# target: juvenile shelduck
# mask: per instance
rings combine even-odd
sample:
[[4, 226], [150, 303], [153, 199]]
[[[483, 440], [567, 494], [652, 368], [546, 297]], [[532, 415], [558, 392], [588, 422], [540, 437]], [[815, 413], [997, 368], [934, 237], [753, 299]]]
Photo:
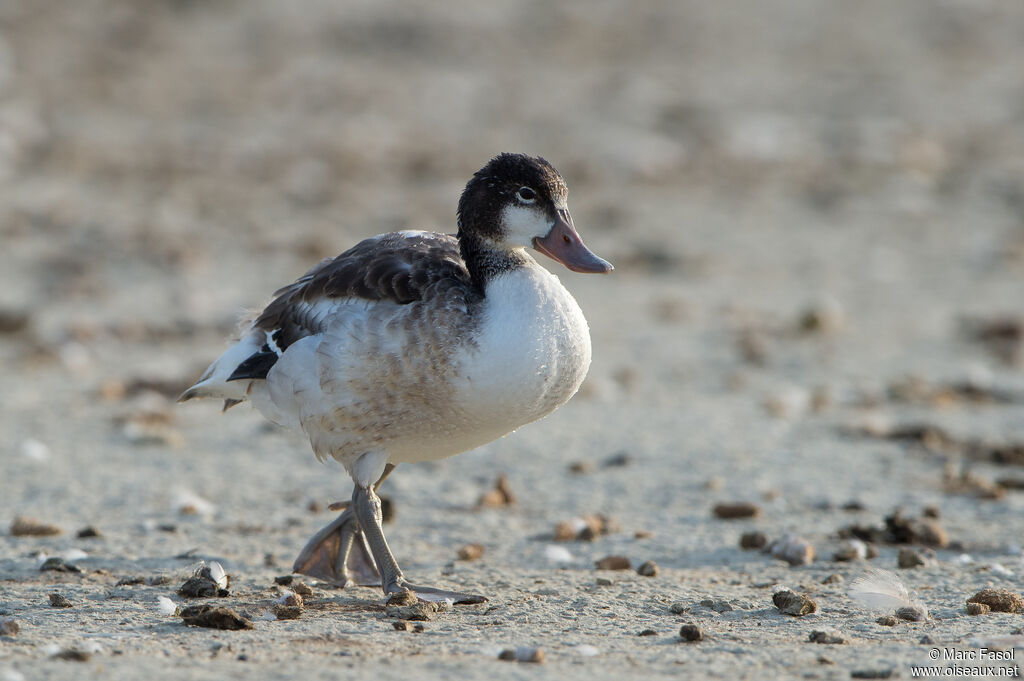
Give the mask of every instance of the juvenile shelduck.
[[247, 399], [271, 421], [303, 430], [319, 460], [334, 458], [343, 465], [355, 484], [351, 500], [339, 517], [312, 537], [295, 562], [294, 571], [342, 586], [350, 584], [381, 585], [386, 596], [409, 589], [420, 599], [478, 603], [485, 598], [408, 583], [383, 536], [378, 486], [398, 464], [440, 459], [480, 446], [548, 414], [570, 399], [583, 382], [592, 358], [588, 324], [572, 295], [526, 251], [529, 246], [580, 273], [608, 273], [613, 266], [590, 251], [580, 240], [567, 207], [567, 188], [560, 174], [543, 158], [506, 153], [497, 156], [471, 178], [459, 199], [457, 236], [421, 231], [400, 231], [366, 239], [337, 257], [322, 262], [292, 284], [281, 289], [241, 336], [180, 398], [218, 397], [228, 406]]

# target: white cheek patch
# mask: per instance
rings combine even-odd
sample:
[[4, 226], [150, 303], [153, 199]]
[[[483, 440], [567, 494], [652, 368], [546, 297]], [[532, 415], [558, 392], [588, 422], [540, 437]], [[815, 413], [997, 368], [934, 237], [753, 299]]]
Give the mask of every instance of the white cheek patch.
[[502, 212], [501, 217], [505, 240], [508, 245], [515, 247], [525, 247], [531, 245], [533, 239], [547, 236], [554, 224], [553, 220], [542, 210], [535, 206], [527, 206], [511, 204], [505, 207]]

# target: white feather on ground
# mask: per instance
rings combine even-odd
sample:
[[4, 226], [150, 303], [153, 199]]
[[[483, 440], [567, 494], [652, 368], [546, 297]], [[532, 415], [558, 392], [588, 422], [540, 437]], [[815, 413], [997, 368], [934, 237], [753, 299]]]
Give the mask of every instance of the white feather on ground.
[[870, 569], [864, 574], [854, 579], [847, 592], [849, 597], [868, 609], [889, 612], [905, 607], [920, 605], [914, 601], [903, 582], [893, 573], [885, 570], [877, 569]]

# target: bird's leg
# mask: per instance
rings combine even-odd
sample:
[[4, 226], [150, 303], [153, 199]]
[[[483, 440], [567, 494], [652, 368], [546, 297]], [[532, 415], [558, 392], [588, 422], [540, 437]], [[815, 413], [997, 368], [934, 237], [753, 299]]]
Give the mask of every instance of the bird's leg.
[[[351, 585], [376, 586], [381, 584], [380, 576], [362, 530], [351, 505], [347, 505], [337, 518], [314, 535], [303, 549], [293, 565], [293, 572], [307, 575], [341, 587]], [[378, 489], [383, 481], [396, 467], [389, 463], [373, 489]]]
[[391, 595], [409, 589], [421, 600], [436, 602], [450, 600], [455, 603], [466, 604], [479, 603], [488, 600], [482, 596], [448, 591], [430, 587], [417, 586], [406, 581], [385, 539], [381, 524], [382, 517], [380, 500], [373, 488], [356, 486], [354, 491], [350, 508], [354, 510], [380, 572], [382, 589], [385, 595]]

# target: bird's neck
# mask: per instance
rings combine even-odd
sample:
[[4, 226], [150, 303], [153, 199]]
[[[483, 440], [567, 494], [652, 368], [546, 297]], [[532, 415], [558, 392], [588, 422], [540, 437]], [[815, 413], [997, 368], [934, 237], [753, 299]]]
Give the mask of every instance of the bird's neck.
[[474, 285], [482, 294], [486, 294], [487, 284], [498, 276], [530, 264], [533, 260], [524, 249], [509, 249], [496, 246], [491, 241], [460, 228], [458, 235], [461, 254]]

